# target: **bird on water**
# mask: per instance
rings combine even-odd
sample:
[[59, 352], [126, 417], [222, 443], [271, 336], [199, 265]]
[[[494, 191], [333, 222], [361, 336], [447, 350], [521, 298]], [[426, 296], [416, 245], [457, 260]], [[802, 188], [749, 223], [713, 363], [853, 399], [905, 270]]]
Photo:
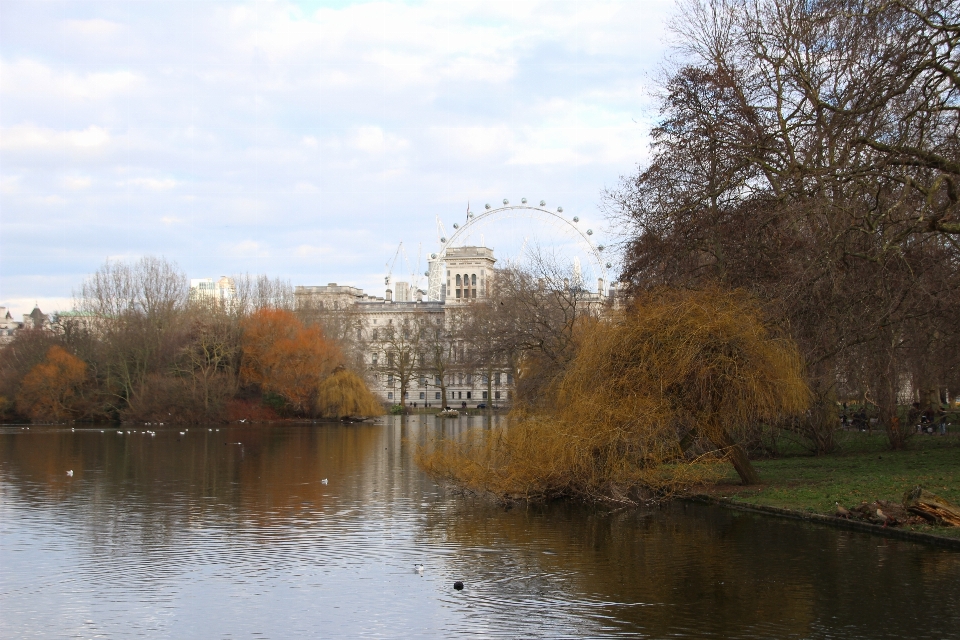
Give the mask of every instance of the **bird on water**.
[[68, 470], [67, 469], [66, 474], [68, 477], [73, 477], [74, 473], [73, 470]]
[[424, 565], [422, 564], [416, 564], [414, 567], [416, 572], [422, 575], [424, 570]]
[[459, 591], [464, 589], [464, 585], [462, 581], [455, 581], [453, 587], [454, 585], [454, 589]]

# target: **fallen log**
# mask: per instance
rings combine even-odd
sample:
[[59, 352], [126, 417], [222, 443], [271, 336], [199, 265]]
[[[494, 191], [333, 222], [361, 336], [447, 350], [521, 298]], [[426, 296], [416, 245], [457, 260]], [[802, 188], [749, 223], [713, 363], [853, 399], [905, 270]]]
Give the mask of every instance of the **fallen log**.
[[954, 526], [960, 526], [960, 507], [955, 505], [931, 492], [924, 490], [921, 486], [917, 486], [903, 494], [903, 506], [907, 510], [939, 524], [946, 524]]

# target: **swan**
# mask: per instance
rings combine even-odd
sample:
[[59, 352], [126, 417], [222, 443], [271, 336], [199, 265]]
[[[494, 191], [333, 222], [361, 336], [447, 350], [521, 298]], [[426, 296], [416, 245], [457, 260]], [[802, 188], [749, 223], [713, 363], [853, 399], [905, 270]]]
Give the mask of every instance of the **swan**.
[[327, 478], [323, 478], [321, 481], [321, 484], [324, 485], [328, 485], [328, 480]]
[[422, 564], [416, 564], [414, 567], [416, 571], [417, 572], [422, 575], [424, 570], [424, 565]]
[[73, 477], [74, 473], [74, 471], [72, 470], [68, 470], [67, 469], [66, 474], [69, 477]]

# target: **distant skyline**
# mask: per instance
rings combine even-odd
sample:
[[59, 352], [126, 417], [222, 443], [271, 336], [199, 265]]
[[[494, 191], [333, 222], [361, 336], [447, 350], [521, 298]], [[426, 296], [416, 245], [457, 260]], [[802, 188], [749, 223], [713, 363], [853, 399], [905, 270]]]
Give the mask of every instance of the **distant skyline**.
[[294, 284], [351, 284], [382, 296], [384, 269], [403, 240], [409, 254], [435, 250], [437, 215], [448, 225], [463, 216], [468, 199], [477, 211], [487, 202], [547, 199], [601, 233], [604, 223], [598, 207], [603, 189], [613, 186], [648, 155], [648, 129], [656, 116], [649, 89], [666, 50], [666, 22], [675, 10], [673, 1], [615, 2], [149, 2], [16, 2], [0, 0], [0, 303], [18, 316], [39, 303], [44, 312], [69, 309], [72, 291], [107, 260], [161, 255], [177, 263], [191, 279], [249, 272], [288, 279]]

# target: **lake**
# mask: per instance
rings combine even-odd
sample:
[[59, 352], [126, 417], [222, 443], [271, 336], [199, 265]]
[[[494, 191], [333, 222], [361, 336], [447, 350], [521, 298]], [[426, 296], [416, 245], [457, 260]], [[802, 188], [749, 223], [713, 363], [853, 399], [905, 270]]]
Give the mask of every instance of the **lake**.
[[473, 427], [489, 428], [484, 418], [386, 417], [378, 424], [299, 424], [179, 427], [0, 426], [0, 638], [243, 638], [464, 637], [531, 638], [637, 637], [666, 638], [960, 638], [960, 553], [848, 531], [697, 504], [675, 503], [657, 509], [620, 511], [570, 504], [508, 509], [437, 486], [412, 460], [418, 442]]

